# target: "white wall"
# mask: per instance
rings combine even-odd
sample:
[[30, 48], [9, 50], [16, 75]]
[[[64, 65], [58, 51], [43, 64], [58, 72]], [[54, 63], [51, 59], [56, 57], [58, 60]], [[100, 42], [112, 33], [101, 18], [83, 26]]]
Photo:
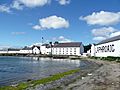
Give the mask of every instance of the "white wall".
[[41, 50], [41, 54], [46, 54], [46, 46], [40, 46]]
[[1, 54], [9, 53], [7, 51], [0, 51], [0, 55]]
[[34, 47], [33, 50], [33, 54], [40, 54], [40, 50], [36, 47]]
[[11, 54], [15, 54], [21, 52], [19, 51], [8, 51], [7, 53]]
[[91, 49], [91, 56], [95, 56], [95, 53], [96, 49], [95, 51], [95, 46], [96, 45], [92, 44]]
[[51, 48], [46, 48], [46, 53], [47, 55], [51, 54]]
[[[113, 56], [117, 57], [118, 55], [120, 58], [120, 40], [116, 41], [110, 42], [104, 44], [96, 45], [95, 47], [95, 54], [94, 56], [98, 57], [102, 57]], [[91, 52], [94, 52], [94, 51], [92, 51], [92, 48], [91, 51]], [[109, 50], [108, 48], [109, 46]]]
[[19, 53], [24, 54], [31, 54], [32, 52], [32, 50], [20, 50]]
[[83, 44], [81, 44], [80, 49], [80, 54], [83, 54], [84, 52], [84, 48]]
[[82, 49], [80, 53], [80, 47], [54, 47], [52, 51], [53, 54], [56, 55], [81, 55], [79, 54], [83, 52], [83, 51]]

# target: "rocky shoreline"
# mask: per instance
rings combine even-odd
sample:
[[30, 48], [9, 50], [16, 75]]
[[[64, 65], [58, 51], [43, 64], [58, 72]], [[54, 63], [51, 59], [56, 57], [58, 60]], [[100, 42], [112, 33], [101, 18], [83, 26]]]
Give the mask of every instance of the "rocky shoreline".
[[100, 60], [96, 61], [97, 60], [93, 61], [99, 63], [103, 64], [102, 67], [101, 67], [98, 69], [97, 69], [93, 72], [82, 79], [78, 79], [77, 81], [73, 83], [68, 85], [69, 86], [64, 87], [64, 90], [120, 90], [120, 63], [112, 62], [102, 61]]

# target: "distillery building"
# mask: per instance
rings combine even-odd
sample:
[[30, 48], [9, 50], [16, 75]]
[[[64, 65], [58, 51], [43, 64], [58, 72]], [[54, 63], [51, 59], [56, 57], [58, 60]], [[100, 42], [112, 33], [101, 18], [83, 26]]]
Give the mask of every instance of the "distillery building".
[[92, 44], [91, 49], [91, 56], [100, 57], [105, 57], [109, 56], [120, 57], [120, 35], [118, 36], [116, 36], [102, 41], [97, 44]]
[[83, 54], [84, 52], [84, 48], [82, 42], [70, 42], [68, 43], [60, 43], [53, 45], [52, 52], [53, 55], [75, 55], [79, 56]]

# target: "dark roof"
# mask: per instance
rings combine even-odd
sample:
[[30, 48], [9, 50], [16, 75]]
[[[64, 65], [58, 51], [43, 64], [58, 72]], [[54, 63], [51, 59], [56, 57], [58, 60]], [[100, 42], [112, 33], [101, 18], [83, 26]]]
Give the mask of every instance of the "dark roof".
[[46, 48], [50, 48], [50, 44], [44, 44], [41, 46], [46, 46]]
[[42, 44], [42, 46], [48, 46], [50, 44]]
[[68, 43], [59, 43], [54, 45], [53, 47], [80, 47], [82, 43], [83, 42], [70, 42]]
[[20, 49], [10, 48], [8, 48], [8, 51], [20, 51]]
[[102, 44], [115, 41], [120, 40], [120, 35], [113, 37], [102, 41], [95, 45], [97, 45]]
[[25, 47], [21, 50], [32, 50], [32, 48], [30, 47]]
[[31, 48], [34, 49], [32, 48], [37, 47], [40, 51], [40, 46], [35, 45]]

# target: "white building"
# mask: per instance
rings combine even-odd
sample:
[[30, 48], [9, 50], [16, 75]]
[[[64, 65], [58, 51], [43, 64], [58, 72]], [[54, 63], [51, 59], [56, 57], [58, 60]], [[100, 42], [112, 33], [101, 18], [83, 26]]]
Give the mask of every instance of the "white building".
[[4, 54], [8, 53], [8, 50], [0, 50], [0, 54]]
[[18, 54], [20, 50], [20, 49], [9, 48], [7, 51], [7, 53], [12, 54]]
[[40, 54], [41, 53], [40, 46], [38, 46], [34, 45], [32, 48], [32, 53], [35, 54]]
[[84, 48], [82, 43], [80, 42], [71, 42], [69, 43], [60, 43], [53, 45], [52, 50], [52, 54], [55, 55], [78, 55], [79, 56], [83, 54], [84, 52]]
[[44, 44], [40, 46], [41, 52], [41, 54], [45, 54], [49, 55], [51, 52], [51, 48], [49, 44]]
[[32, 52], [33, 52], [31, 47], [25, 47], [18, 52], [21, 54], [32, 54]]
[[105, 57], [109, 56], [120, 57], [120, 35], [118, 36], [117, 36], [104, 40], [97, 44], [95, 45], [94, 43], [91, 47], [91, 56], [100, 57]]

